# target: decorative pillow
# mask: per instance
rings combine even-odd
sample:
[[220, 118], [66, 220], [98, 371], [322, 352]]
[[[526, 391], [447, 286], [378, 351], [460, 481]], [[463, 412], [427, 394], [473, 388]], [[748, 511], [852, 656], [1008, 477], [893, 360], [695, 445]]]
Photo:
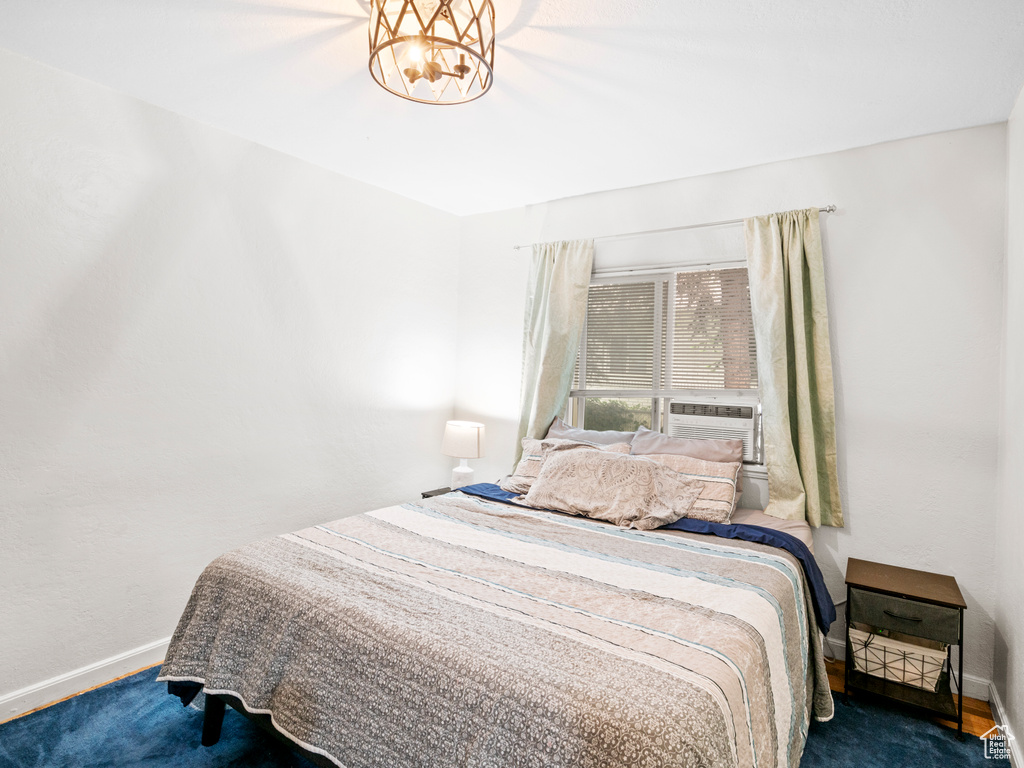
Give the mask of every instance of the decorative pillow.
[[546, 437], [588, 442], [601, 445], [607, 445], [621, 443], [629, 443], [634, 439], [635, 432], [589, 430], [568, 426], [557, 416], [549, 428]]
[[543, 458], [540, 439], [524, 437], [521, 442], [522, 446], [522, 455], [513, 474], [505, 477], [499, 481], [499, 487], [506, 491], [515, 493], [524, 494], [528, 492], [533, 481], [539, 473]]
[[540, 472], [524, 501], [530, 506], [561, 511], [607, 521], [620, 526], [649, 530], [669, 524], [687, 515], [704, 487], [704, 483], [677, 472], [662, 464], [644, 458], [597, 450], [555, 451], [547, 455]]
[[706, 461], [685, 455], [667, 454], [650, 454], [639, 458], [651, 460], [668, 467], [686, 477], [703, 483], [703, 488], [686, 517], [719, 523], [729, 523], [739, 498], [737, 487], [738, 479], [742, 464], [738, 461], [728, 462], [720, 462]]
[[514, 473], [499, 481], [499, 486], [505, 491], [527, 495], [533, 482], [540, 472], [547, 455], [554, 451], [568, 451], [584, 449], [607, 451], [628, 455], [630, 446], [625, 442], [608, 445], [600, 445], [590, 442], [561, 439], [544, 439], [522, 438], [523, 453]]
[[[631, 453], [637, 455], [664, 454], [677, 454], [714, 462], [743, 462], [743, 447], [742, 440], [732, 439], [675, 438], [640, 426], [631, 445]], [[742, 492], [742, 472], [737, 479], [737, 493]]]

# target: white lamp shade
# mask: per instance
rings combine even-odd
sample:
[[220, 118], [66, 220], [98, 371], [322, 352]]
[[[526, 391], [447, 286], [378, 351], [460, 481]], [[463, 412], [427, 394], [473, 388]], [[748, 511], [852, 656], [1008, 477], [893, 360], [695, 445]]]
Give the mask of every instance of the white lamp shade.
[[447, 421], [442, 446], [442, 453], [447, 456], [464, 459], [479, 458], [483, 456], [483, 447], [485, 428], [482, 423], [463, 421]]

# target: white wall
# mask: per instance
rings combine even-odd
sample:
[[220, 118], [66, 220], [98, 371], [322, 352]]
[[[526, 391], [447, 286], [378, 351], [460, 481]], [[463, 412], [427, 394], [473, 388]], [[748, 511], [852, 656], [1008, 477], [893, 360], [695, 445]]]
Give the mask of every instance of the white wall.
[[415, 497], [420, 490], [442, 485], [451, 465], [438, 451], [444, 422], [452, 414], [456, 341], [457, 218], [304, 163], [0, 50], [0, 505], [0, 696], [0, 721], [30, 700], [10, 692], [170, 636], [200, 570], [217, 554], [251, 540]]
[[999, 512], [993, 531], [993, 548], [996, 561], [995, 578], [998, 588], [995, 616], [995, 681], [997, 693], [1010, 729], [1016, 736], [1017, 768], [1021, 768], [1021, 745], [1024, 738], [1024, 596], [1024, 519], [1021, 508], [1021, 468], [1024, 464], [1024, 436], [1020, 431], [1024, 423], [1024, 241], [1024, 92], [1022, 90], [1008, 124], [1007, 245], [1005, 284], [1005, 324], [1003, 368], [1002, 439], [1000, 454], [1000, 495]]
[[[965, 669], [974, 679], [991, 680], [995, 591], [991, 563], [995, 503], [1004, 228], [1005, 125], [999, 124], [689, 179], [562, 200], [528, 208], [464, 219], [460, 276], [458, 414], [487, 422], [490, 456], [478, 464], [480, 476], [491, 479], [507, 472], [511, 463], [518, 406], [524, 290], [530, 251], [512, 251], [513, 244], [644, 230], [836, 203], [839, 211], [822, 217], [836, 385], [840, 476], [848, 527], [815, 532], [817, 556], [834, 597], [845, 597], [844, 571], [850, 556], [955, 575], [967, 600]], [[974, 680], [967, 693], [987, 696], [987, 687]], [[832, 633], [841, 638], [843, 629], [838, 621]]]

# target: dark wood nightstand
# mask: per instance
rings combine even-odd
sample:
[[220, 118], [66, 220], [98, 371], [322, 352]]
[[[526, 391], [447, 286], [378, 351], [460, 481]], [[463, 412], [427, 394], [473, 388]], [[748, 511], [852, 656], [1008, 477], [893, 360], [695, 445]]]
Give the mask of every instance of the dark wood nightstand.
[[[847, 571], [845, 694], [856, 691], [887, 697], [917, 708], [939, 713], [957, 723], [957, 737], [963, 741], [963, 614], [966, 604], [954, 577], [849, 558]], [[945, 644], [945, 667], [938, 676], [937, 691], [928, 690], [857, 670], [854, 661], [854, 647], [850, 631], [853, 624], [885, 632]], [[952, 668], [951, 654], [953, 644], [959, 647], [959, 670], [956, 676], [957, 693], [955, 701], [951, 689]]]
[[446, 487], [436, 489], [422, 492], [422, 498], [425, 499], [436, 496], [442, 495], [450, 492], [452, 488]]

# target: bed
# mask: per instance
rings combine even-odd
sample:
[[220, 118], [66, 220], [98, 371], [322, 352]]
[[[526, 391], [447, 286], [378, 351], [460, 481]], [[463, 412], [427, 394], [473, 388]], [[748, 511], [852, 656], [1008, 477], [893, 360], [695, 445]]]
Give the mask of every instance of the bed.
[[424, 501], [385, 508], [253, 543], [218, 557], [200, 576], [172, 639], [159, 679], [186, 702], [201, 689], [264, 721], [320, 764], [357, 768], [508, 766], [798, 766], [811, 717], [830, 719], [833, 706], [821, 650], [821, 632], [832, 604], [812, 584], [796, 537], [787, 549], [757, 540], [767, 528], [746, 524], [721, 527], [754, 531], [754, 536], [724, 537], [708, 531], [623, 529], [602, 521], [522, 507], [495, 494], [451, 493]]

